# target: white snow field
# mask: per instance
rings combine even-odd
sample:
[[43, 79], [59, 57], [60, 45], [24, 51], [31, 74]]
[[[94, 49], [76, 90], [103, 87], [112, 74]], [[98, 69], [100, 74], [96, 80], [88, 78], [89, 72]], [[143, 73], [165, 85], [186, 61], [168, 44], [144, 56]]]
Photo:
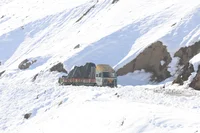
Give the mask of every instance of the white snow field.
[[[145, 132], [158, 133], [195, 133], [200, 131], [200, 92], [192, 90], [185, 90], [181, 87], [168, 85], [163, 89], [163, 85], [157, 86], [159, 85], [134, 86], [120, 86], [117, 88], [95, 87], [88, 87], [80, 86], [82, 87], [70, 86], [59, 86], [54, 82], [47, 84], [45, 80], [43, 83], [18, 85], [11, 83], [1, 84], [1, 90], [0, 94], [1, 98], [0, 107], [0, 133], [56, 133], [54, 132], [64, 133], [68, 132], [73, 133], [78, 133], [82, 132], [87, 133], [103, 133], [101, 132], [110, 133], [141, 133]], [[27, 113], [32, 113], [31, 117], [28, 120], [23, 117]]]
[[[61, 74], [55, 72], [51, 73], [47, 70], [54, 64], [60, 62], [64, 62], [65, 67], [68, 71], [76, 65], [83, 65], [88, 62], [108, 64], [115, 68], [116, 70], [132, 60], [147, 47], [158, 40], [162, 41], [172, 56], [180, 47], [189, 46], [200, 40], [200, 0], [120, 0], [116, 3], [112, 5], [112, 0], [0, 0], [0, 73], [5, 70], [7, 71], [0, 77], [0, 133], [86, 133], [196, 133], [200, 132], [200, 92], [193, 90], [187, 86], [188, 81], [183, 86], [171, 85], [171, 78], [158, 85], [152, 85], [149, 81], [150, 74], [143, 71], [137, 71], [118, 78], [119, 83], [118, 88], [101, 87], [69, 86], [59, 86], [57, 83], [58, 78]], [[18, 65], [25, 59], [37, 59], [36, 63], [26, 70], [19, 70]], [[196, 72], [200, 61], [200, 53], [189, 61], [195, 66]], [[170, 66], [169, 70], [173, 76], [176, 71], [176, 67], [178, 59], [174, 58]], [[32, 114], [28, 120], [23, 118], [26, 113]], [[40, 74], [34, 82], [31, 81], [36, 74]], [[80, 48], [74, 49], [79, 44]], [[196, 74], [193, 73], [189, 80]]]

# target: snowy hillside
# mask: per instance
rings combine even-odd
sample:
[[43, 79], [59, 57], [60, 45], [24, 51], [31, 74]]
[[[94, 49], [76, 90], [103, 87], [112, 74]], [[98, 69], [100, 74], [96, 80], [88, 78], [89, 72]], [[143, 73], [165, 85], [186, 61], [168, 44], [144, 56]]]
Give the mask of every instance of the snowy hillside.
[[[5, 133], [48, 133], [55, 132], [64, 133], [68, 132], [73, 133], [85, 132], [90, 133], [98, 132], [113, 133], [136, 133], [149, 132], [168, 133], [187, 132], [195, 133], [200, 132], [199, 109], [200, 93], [192, 89], [200, 89], [200, 5], [200, 0], [194, 0], [189, 1], [183, 0], [77, 0], [1, 0], [0, 5], [0, 120], [0, 132]], [[59, 77], [64, 73], [50, 72], [50, 68], [59, 62], [63, 63], [66, 70], [69, 71], [76, 65], [83, 65], [87, 62], [92, 62], [98, 64], [110, 64], [118, 73], [118, 88], [94, 87], [87, 87], [59, 86], [57, 82]], [[27, 59], [31, 65], [25, 69], [19, 69], [19, 65]], [[26, 113], [31, 113], [31, 117], [27, 120], [23, 118]], [[140, 86], [126, 86], [128, 85], [142, 85]], [[177, 83], [183, 85], [172, 84]]]
[[[158, 41], [162, 41], [172, 56], [179, 48], [190, 45], [199, 40], [199, 35], [200, 31], [199, 26], [199, 18], [200, 2], [197, 0], [193, 0], [189, 3], [178, 0], [168, 1], [164, 1], [154, 0], [150, 2], [146, 0], [140, 1], [123, 1], [121, 0], [116, 3], [112, 4], [112, 0], [101, 0], [97, 1], [79, 0], [64, 1], [64, 0], [57, 2], [53, 0], [49, 1], [45, 0], [41, 1], [31, 1], [21, 0], [23, 1], [14, 0], [12, 1], [3, 1], [1, 5], [0, 34], [0, 59], [2, 63], [1, 70], [7, 69], [12, 70], [16, 70], [21, 62], [25, 59], [33, 58], [38, 59], [38, 64], [33, 67], [31, 74], [27, 74], [32, 76], [41, 71], [49, 68], [51, 63], [54, 64], [57, 62], [64, 62], [65, 66], [68, 71], [75, 65], [82, 65], [87, 62], [102, 63], [109, 64], [117, 69], [134, 59], [137, 55], [152, 43]], [[81, 48], [77, 49], [73, 48], [79, 44]], [[173, 69], [175, 64], [171, 63]]]

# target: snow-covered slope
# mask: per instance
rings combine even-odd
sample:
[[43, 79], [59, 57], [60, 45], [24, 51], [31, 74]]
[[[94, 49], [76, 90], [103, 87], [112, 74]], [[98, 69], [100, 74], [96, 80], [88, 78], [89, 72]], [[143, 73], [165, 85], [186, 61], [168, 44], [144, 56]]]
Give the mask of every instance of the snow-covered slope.
[[[190, 2], [178, 0], [168, 1], [153, 0], [150, 2], [146, 0], [136, 1], [121, 0], [114, 4], [111, 4], [112, 0], [87, 1], [89, 0], [61, 1], [57, 2], [53, 0], [49, 1], [45, 0], [39, 1], [14, 0], [10, 1], [2, 2], [1, 6], [0, 33], [0, 59], [4, 65], [0, 68], [12, 69], [16, 69], [21, 61], [28, 58], [40, 58], [41, 63], [34, 69], [35, 73], [48, 68], [50, 64], [60, 61], [65, 63], [67, 70], [69, 70], [75, 65], [82, 65], [86, 62], [103, 63], [109, 64], [117, 69], [134, 59], [137, 55], [153, 42], [160, 40], [166, 45], [169, 52], [173, 55], [180, 47], [187, 46], [198, 40], [200, 31], [199, 26], [199, 18], [200, 2], [197, 0], [193, 0]], [[73, 48], [79, 43], [81, 47], [78, 50]]]
[[[53, 83], [48, 84], [26, 84], [19, 86], [12, 84], [8, 84], [0, 85], [0, 87], [6, 89], [1, 89], [0, 96], [4, 100], [0, 102], [0, 133], [52, 133], [56, 132], [63, 133], [69, 132], [74, 133], [84, 132], [91, 133], [95, 132], [100, 133], [104, 132], [109, 133], [132, 133], [151, 132], [174, 133], [181, 132], [186, 133], [190, 132], [194, 133], [199, 131], [200, 122], [198, 118], [200, 109], [199, 104], [200, 99], [199, 98], [200, 93], [193, 90], [185, 90], [181, 87], [175, 86], [166, 86], [166, 89], [161, 86], [128, 86], [116, 88], [90, 87], [57, 86]], [[26, 113], [32, 113], [31, 118], [27, 119], [23, 119]]]
[[[173, 58], [174, 54], [178, 50], [182, 47], [189, 46], [200, 40], [200, 0], [194, 0], [189, 1], [185, 0], [121, 0], [112, 4], [113, 0], [40, 0], [36, 1], [32, 0], [0, 0], [0, 73], [6, 69], [5, 73], [0, 76], [0, 132], [5, 133], [34, 133], [69, 132], [73, 133], [86, 132], [124, 133], [159, 132], [165, 133], [174, 132], [199, 132], [200, 125], [199, 116], [199, 93], [189, 89], [187, 85], [181, 86], [171, 85], [166, 82], [173, 80], [173, 77], [165, 81], [159, 85], [152, 86], [143, 84], [149, 84], [149, 78], [151, 74], [144, 71], [137, 71], [130, 73], [124, 77], [119, 77], [119, 84], [119, 88], [112, 88], [58, 86], [57, 81], [59, 74], [55, 72], [49, 72], [48, 69], [58, 62], [63, 62], [68, 71], [75, 65], [82, 65], [89, 62], [109, 64], [117, 70], [136, 58], [139, 54], [154, 42], [161, 41], [165, 44], [172, 58], [169, 70], [172, 75], [176, 72], [177, 58]], [[18, 65], [25, 59], [38, 60], [28, 70], [19, 70]], [[200, 54], [196, 54], [190, 61], [194, 66], [196, 72], [200, 61]], [[25, 113], [32, 113], [31, 118], [27, 120], [23, 118]], [[39, 74], [36, 81], [32, 82], [33, 77], [37, 74]], [[120, 86], [120, 85], [145, 85], [143, 86]], [[74, 48], [79, 44], [80, 48]], [[194, 77], [195, 73], [191, 75]]]

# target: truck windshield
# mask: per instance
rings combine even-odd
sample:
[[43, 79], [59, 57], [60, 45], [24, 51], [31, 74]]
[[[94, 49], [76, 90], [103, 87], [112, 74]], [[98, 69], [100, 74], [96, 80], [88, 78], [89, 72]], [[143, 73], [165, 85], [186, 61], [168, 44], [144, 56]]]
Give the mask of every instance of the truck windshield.
[[115, 77], [115, 73], [105, 72], [103, 72], [103, 77], [106, 78], [111, 78]]

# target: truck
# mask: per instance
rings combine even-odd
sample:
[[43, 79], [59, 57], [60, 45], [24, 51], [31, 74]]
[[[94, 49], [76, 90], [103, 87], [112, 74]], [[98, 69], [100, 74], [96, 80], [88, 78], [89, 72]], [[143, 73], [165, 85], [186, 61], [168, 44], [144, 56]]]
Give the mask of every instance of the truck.
[[76, 66], [71, 70], [67, 76], [63, 76], [59, 78], [58, 83], [61, 85], [75, 85], [80, 86], [78, 85], [91, 86], [102, 86], [117, 87], [117, 75], [115, 71], [110, 65], [106, 64], [100, 64], [96, 65], [93, 63], [87, 63], [83, 66]]

